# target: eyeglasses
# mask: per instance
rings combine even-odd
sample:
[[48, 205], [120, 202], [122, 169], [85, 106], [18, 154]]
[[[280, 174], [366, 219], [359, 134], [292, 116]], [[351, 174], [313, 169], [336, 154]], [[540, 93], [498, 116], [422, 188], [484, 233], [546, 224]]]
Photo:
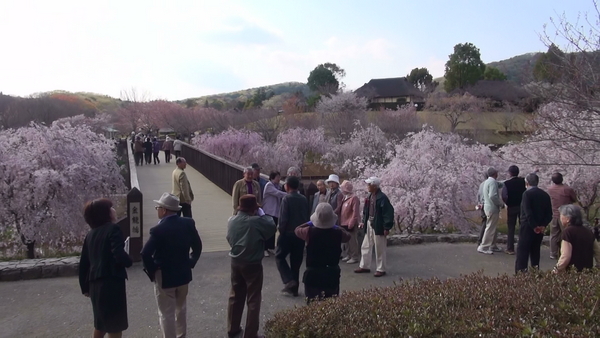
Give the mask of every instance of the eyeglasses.
[[161, 206], [155, 206], [155, 210], [161, 209], [165, 209]]

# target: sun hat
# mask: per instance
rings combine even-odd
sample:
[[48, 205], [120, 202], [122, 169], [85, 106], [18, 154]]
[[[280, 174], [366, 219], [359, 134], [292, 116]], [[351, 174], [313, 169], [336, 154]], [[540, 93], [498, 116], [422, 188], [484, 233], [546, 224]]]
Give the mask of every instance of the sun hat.
[[252, 213], [254, 212], [260, 207], [257, 202], [256, 196], [252, 194], [247, 194], [240, 197], [239, 202], [238, 211], [244, 212], [247, 213]]
[[382, 181], [378, 178], [373, 176], [374, 177], [369, 177], [366, 181], [365, 179], [365, 183], [370, 184], [368, 185], [380, 186], [381, 182]]
[[165, 192], [165, 194], [164, 192], [159, 200], [153, 200], [157, 205], [171, 211], [177, 211], [181, 210], [181, 206], [179, 205], [180, 201], [178, 197], [172, 194]]
[[340, 187], [341, 191], [345, 194], [349, 194], [353, 193], [353, 185], [350, 181], [346, 180], [344, 181], [343, 181]]
[[326, 183], [334, 182], [338, 184], [340, 184], [339, 180], [339, 176], [334, 174], [330, 174], [328, 180], [327, 178]]
[[336, 214], [334, 213], [333, 209], [329, 203], [324, 202], [319, 204], [318, 204], [312, 216], [311, 214], [310, 220], [315, 227], [323, 229], [329, 229], [334, 227], [336, 223], [338, 218]]

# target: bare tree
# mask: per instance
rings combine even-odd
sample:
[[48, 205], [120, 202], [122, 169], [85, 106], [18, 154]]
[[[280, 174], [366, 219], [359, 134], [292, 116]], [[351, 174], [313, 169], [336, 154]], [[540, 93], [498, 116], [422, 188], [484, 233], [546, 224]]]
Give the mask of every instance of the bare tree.
[[442, 93], [437, 94], [433, 94], [428, 97], [426, 104], [426, 108], [433, 111], [442, 116], [450, 123], [450, 131], [454, 133], [456, 129], [460, 124], [464, 124], [473, 119], [472, 114], [481, 112], [484, 105], [483, 100], [477, 98], [469, 94], [448, 96]]
[[261, 135], [265, 141], [271, 143], [275, 142], [282, 126], [282, 117], [280, 117], [277, 110], [273, 109], [260, 108], [256, 109], [245, 110], [243, 113], [249, 129], [255, 131]]
[[421, 126], [414, 106], [406, 105], [395, 110], [386, 109], [372, 112], [369, 114], [371, 122], [384, 132], [389, 139], [396, 140], [402, 140], [406, 134], [410, 132], [417, 132], [421, 130]]

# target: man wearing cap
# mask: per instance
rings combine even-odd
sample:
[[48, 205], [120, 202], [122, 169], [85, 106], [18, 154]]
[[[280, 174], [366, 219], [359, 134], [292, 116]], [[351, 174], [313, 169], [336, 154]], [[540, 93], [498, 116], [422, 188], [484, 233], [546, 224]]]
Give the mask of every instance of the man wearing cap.
[[320, 203], [311, 217], [309, 223], [301, 225], [295, 229], [295, 234], [300, 238], [306, 242], [306, 269], [303, 277], [303, 281], [305, 286], [305, 295], [308, 303], [312, 300], [331, 297], [339, 295], [339, 289], [341, 270], [339, 266], [339, 262], [341, 253], [341, 244], [349, 241], [351, 236], [343, 229], [335, 225], [338, 218], [333, 209], [328, 203]]
[[511, 165], [508, 170], [510, 178], [504, 182], [502, 190], [502, 198], [507, 207], [507, 218], [508, 234], [506, 254], [513, 255], [515, 254], [514, 247], [514, 239], [517, 220], [520, 219], [520, 207], [523, 193], [526, 191], [526, 187], [524, 178], [518, 177], [519, 173], [519, 168], [515, 165]]
[[232, 192], [233, 215], [237, 214], [238, 210], [239, 202], [240, 197], [244, 195], [249, 194], [256, 196], [258, 203], [261, 204], [262, 202], [262, 193], [260, 189], [260, 184], [254, 180], [254, 169], [251, 167], [246, 167], [243, 172], [244, 177], [240, 180], [236, 181], [233, 187]]
[[231, 288], [228, 307], [228, 337], [241, 337], [242, 330], [240, 326], [246, 300], [248, 307], [245, 330], [243, 332], [243, 338], [252, 338], [257, 337], [260, 319], [261, 295], [263, 280], [263, 271], [262, 260], [264, 256], [265, 241], [274, 236], [277, 228], [272, 217], [264, 213], [257, 203], [256, 196], [247, 194], [240, 197], [237, 215], [231, 217], [228, 222], [227, 239], [231, 247], [229, 255], [231, 259]]
[[379, 178], [375, 177], [371, 177], [365, 181], [368, 185], [369, 196], [367, 198], [364, 205], [362, 222], [359, 226], [360, 229], [366, 226], [366, 234], [361, 246], [361, 260], [358, 268], [353, 272], [358, 273], [369, 273], [371, 264], [373, 247], [375, 247], [377, 269], [374, 276], [379, 277], [386, 275], [386, 260], [387, 236], [394, 225], [394, 209], [386, 195], [380, 189], [381, 182]]
[[155, 283], [155, 293], [157, 301], [160, 325], [165, 338], [186, 337], [186, 299], [188, 291], [188, 285], [192, 279], [192, 271], [200, 256], [202, 249], [202, 244], [193, 219], [176, 215], [181, 208], [179, 199], [172, 194], [164, 193], [159, 200], [154, 200], [160, 222], [150, 230], [150, 236], [143, 248], [141, 253], [145, 270], [151, 281]]
[[191, 204], [194, 199], [194, 195], [189, 181], [185, 172], [184, 171], [187, 165], [185, 158], [181, 157], [177, 157], [176, 162], [177, 168], [173, 171], [172, 176], [172, 194], [176, 196], [179, 199], [181, 207], [177, 214], [181, 216], [192, 218], [192, 213]]
[[[288, 193], [282, 200], [280, 210], [279, 225], [278, 223], [279, 235], [277, 241], [276, 256], [276, 264], [281, 277], [282, 281], [285, 286], [282, 292], [286, 295], [298, 296], [299, 278], [299, 271], [302, 263], [305, 245], [304, 241], [297, 237], [294, 232], [297, 227], [309, 221], [310, 215], [310, 211], [307, 199], [298, 192], [299, 179], [293, 176], [288, 178], [286, 185], [286, 189]], [[290, 257], [289, 265], [287, 259], [288, 254]]]
[[331, 173], [326, 181], [329, 187], [329, 203], [332, 207], [335, 213], [339, 219], [340, 211], [342, 206], [343, 196], [339, 188], [340, 184], [339, 180], [339, 176]]
[[261, 200], [262, 199], [264, 199], [263, 193], [266, 185], [268, 181], [261, 177], [261, 171], [262, 167], [257, 163], [252, 163], [251, 166], [253, 168], [254, 180], [258, 182], [260, 187]]

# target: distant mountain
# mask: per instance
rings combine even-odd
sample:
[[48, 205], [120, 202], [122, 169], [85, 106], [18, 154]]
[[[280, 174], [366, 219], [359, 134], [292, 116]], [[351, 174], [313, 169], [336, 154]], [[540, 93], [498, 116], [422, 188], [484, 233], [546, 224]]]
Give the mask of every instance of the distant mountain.
[[523, 85], [534, 81], [533, 70], [536, 62], [543, 53], [526, 53], [526, 54], [515, 56], [508, 59], [489, 63], [486, 65], [498, 68], [500, 70], [507, 76], [508, 80], [516, 83], [520, 85]]
[[311, 92], [307, 85], [308, 84], [297, 82], [286, 82], [278, 84], [241, 90], [233, 92], [209, 95], [183, 100], [181, 102], [192, 100], [197, 102], [198, 104], [202, 104], [207, 100], [210, 102], [217, 100], [222, 102], [227, 105], [234, 101], [244, 102], [252, 97], [259, 89], [263, 89], [267, 94], [272, 92], [275, 96], [285, 94], [293, 94], [297, 92], [302, 92], [305, 96], [309, 96]]

